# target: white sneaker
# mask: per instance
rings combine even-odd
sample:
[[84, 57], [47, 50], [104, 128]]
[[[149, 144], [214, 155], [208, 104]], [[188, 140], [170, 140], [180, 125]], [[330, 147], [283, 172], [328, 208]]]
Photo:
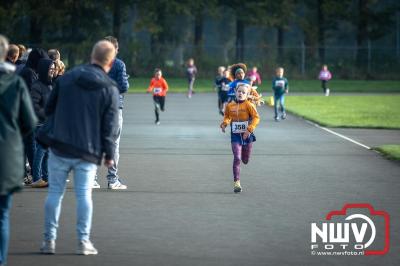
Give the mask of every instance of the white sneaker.
[[242, 192], [242, 188], [239, 180], [235, 181], [234, 182], [234, 191], [235, 193], [239, 193]]
[[76, 253], [76, 254], [81, 255], [96, 255], [98, 254], [98, 250], [94, 247], [90, 240], [80, 240], [78, 243], [78, 247]]
[[53, 240], [44, 240], [40, 249], [41, 253], [44, 254], [55, 254], [55, 241]]
[[118, 180], [113, 183], [108, 183], [108, 189], [117, 190], [126, 190], [127, 188], [127, 186], [123, 184]]
[[94, 182], [92, 188], [95, 189], [101, 188], [100, 184], [96, 181], [98, 180], [94, 180]]
[[325, 96], [329, 96], [330, 92], [330, 90], [328, 87], [325, 92]]

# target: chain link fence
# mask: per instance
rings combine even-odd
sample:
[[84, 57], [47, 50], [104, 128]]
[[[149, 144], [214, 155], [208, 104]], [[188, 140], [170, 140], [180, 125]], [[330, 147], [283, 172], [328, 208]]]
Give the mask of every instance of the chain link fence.
[[[291, 77], [304, 79], [313, 78], [317, 76], [322, 64], [327, 64], [335, 77], [346, 79], [400, 79], [400, 51], [394, 47], [365, 47], [359, 48], [346, 46], [342, 47], [325, 47], [324, 52], [325, 61], [320, 59], [318, 47], [296, 46], [274, 47], [244, 46], [241, 50], [242, 58], [237, 58], [238, 50], [233, 46], [210, 46], [196, 47], [192, 45], [179, 45], [177, 46], [161, 46], [154, 48], [136, 46], [137, 51], [129, 50], [121, 53], [122, 58], [126, 61], [133, 74], [140, 76], [151, 71], [156, 67], [162, 67], [167, 74], [174, 76], [180, 76], [184, 74], [185, 62], [188, 58], [194, 58], [199, 71], [199, 76], [208, 77], [215, 75], [216, 68], [221, 65], [228, 65], [238, 62], [245, 62], [249, 67], [257, 66], [264, 75], [273, 75], [276, 67], [283, 66]], [[157, 53], [152, 52], [157, 49]]]
[[[199, 47], [184, 44], [174, 45], [149, 45], [145, 46], [141, 43], [130, 42], [132, 43], [121, 43], [119, 57], [125, 61], [128, 73], [132, 76], [147, 76], [152, 75], [154, 69], [158, 67], [162, 68], [165, 74], [171, 77], [181, 77], [185, 75], [185, 63], [188, 58], [194, 58], [199, 72], [199, 77], [214, 77], [217, 67], [221, 65], [226, 66], [239, 62], [245, 62], [248, 67], [257, 66], [261, 74], [266, 77], [274, 75], [274, 69], [279, 66], [284, 67], [287, 75], [297, 79], [314, 79], [318, 74], [322, 64], [327, 64], [335, 78], [344, 79], [400, 79], [400, 49], [395, 47], [373, 47], [369, 46], [360, 48], [348, 46], [325, 47], [323, 51], [325, 60], [320, 59], [320, 50], [316, 47], [309, 47], [304, 45], [279, 47], [265, 46], [245, 46], [239, 50], [232, 44], [224, 46], [220, 45]], [[62, 58], [69, 67], [89, 61], [91, 45], [61, 46]], [[56, 48], [55, 44], [48, 44], [49, 48]], [[241, 54], [242, 58], [238, 58], [237, 54]]]

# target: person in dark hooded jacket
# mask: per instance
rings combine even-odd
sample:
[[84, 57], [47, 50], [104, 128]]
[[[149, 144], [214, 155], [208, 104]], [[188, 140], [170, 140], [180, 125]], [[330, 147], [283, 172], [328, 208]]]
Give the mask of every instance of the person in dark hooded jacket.
[[[26, 84], [30, 93], [32, 85], [38, 78], [38, 63], [40, 59], [45, 58], [49, 58], [47, 54], [43, 49], [39, 48], [34, 48], [30, 53], [27, 60], [26, 64], [18, 74], [22, 77]], [[33, 133], [28, 135], [24, 139], [24, 144], [26, 156], [30, 166], [32, 170], [33, 164], [35, 149], [35, 144], [34, 137]], [[30, 184], [32, 181], [27, 178], [26, 184]]]
[[33, 131], [36, 123], [36, 119], [29, 94], [25, 84], [21, 78], [13, 73], [16, 67], [3, 61], [7, 52], [8, 42], [6, 38], [0, 35], [0, 133], [0, 227], [0, 264], [4, 266], [7, 262], [7, 257], [9, 237], [9, 211], [11, 207], [12, 194], [21, 189], [24, 175], [23, 167], [25, 162], [22, 138], [25, 135]]
[[23, 68], [19, 74], [24, 80], [29, 90], [31, 90], [32, 85], [34, 81], [38, 79], [38, 66], [39, 60], [43, 58], [48, 59], [49, 59], [49, 57], [45, 50], [44, 50], [40, 48], [34, 48], [30, 53], [24, 68]]
[[[35, 112], [39, 120], [36, 131], [39, 131], [46, 119], [45, 110], [45, 106], [52, 90], [52, 80], [54, 75], [55, 67], [55, 63], [50, 59], [40, 59], [38, 63], [38, 73], [39, 79], [34, 82], [31, 89], [31, 95]], [[35, 145], [35, 151], [34, 155], [32, 172], [33, 182], [30, 186], [37, 188], [48, 187], [48, 168], [47, 164], [48, 158], [48, 149], [36, 142]]]
[[90, 240], [90, 235], [93, 211], [92, 188], [98, 164], [104, 159], [105, 166], [109, 168], [113, 165], [118, 126], [118, 100], [119, 94], [115, 83], [107, 75], [111, 68], [116, 53], [113, 45], [107, 41], [99, 41], [93, 47], [90, 65], [77, 66], [58, 79], [50, 95], [45, 111], [51, 122], [44, 139], [42, 133], [38, 135], [38, 140], [50, 147], [49, 158], [49, 187], [45, 205], [45, 225], [44, 240], [40, 251], [44, 254], [55, 254], [57, 231], [62, 201], [66, 186], [66, 181], [70, 172], [74, 171], [74, 183], [76, 199], [76, 210], [78, 242], [77, 254], [90, 255], [95, 255], [99, 253]]

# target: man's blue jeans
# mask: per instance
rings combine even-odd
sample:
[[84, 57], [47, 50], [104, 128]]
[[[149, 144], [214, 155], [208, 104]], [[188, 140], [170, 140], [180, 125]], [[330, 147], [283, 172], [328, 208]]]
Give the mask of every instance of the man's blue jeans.
[[0, 235], [1, 233], [0, 240], [0, 264], [5, 265], [7, 260], [8, 247], [9, 241], [9, 214], [11, 206], [12, 198], [11, 194], [7, 195], [1, 195], [0, 198]]
[[119, 109], [118, 128], [118, 133], [117, 138], [115, 142], [116, 148], [115, 146], [114, 165], [109, 168], [108, 167], [108, 172], [107, 179], [109, 183], [113, 183], [119, 180], [118, 172], [119, 152], [120, 140], [122, 131], [123, 119], [122, 113], [122, 109]]
[[282, 114], [285, 114], [284, 99], [284, 94], [274, 94], [274, 104], [275, 118], [278, 118], [279, 116], [278, 107], [278, 103], [280, 106], [280, 110]]
[[89, 240], [92, 221], [93, 206], [92, 197], [92, 188], [97, 168], [97, 165], [80, 159], [71, 158], [67, 158], [56, 155], [50, 150], [48, 163], [49, 169], [49, 184], [48, 195], [45, 204], [45, 229], [44, 236], [45, 240], [56, 240], [62, 201], [65, 191], [67, 178], [70, 171], [74, 171], [74, 188], [76, 197], [77, 229], [78, 240]]

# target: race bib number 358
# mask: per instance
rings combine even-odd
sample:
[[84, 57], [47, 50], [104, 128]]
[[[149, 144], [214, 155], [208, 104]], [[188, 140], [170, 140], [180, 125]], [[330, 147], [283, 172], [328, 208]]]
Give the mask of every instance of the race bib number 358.
[[248, 121], [244, 121], [242, 122], [232, 122], [232, 133], [244, 133], [247, 129], [248, 125]]

